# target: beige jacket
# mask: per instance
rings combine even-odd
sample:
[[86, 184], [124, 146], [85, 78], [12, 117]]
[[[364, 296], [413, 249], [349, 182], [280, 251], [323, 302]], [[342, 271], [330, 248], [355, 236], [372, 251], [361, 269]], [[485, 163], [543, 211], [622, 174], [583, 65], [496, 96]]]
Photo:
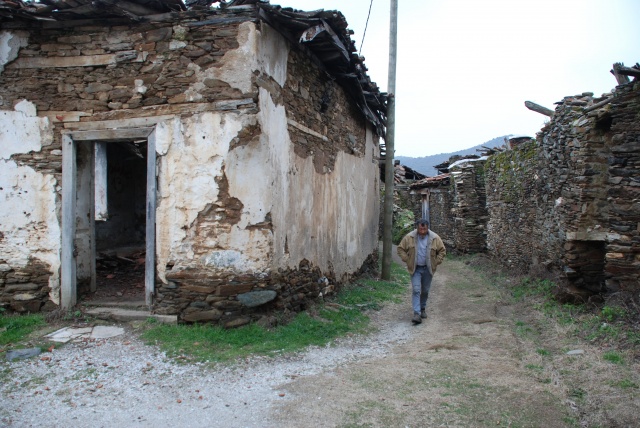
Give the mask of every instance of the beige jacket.
[[[414, 230], [405, 236], [397, 247], [397, 255], [406, 263], [409, 273], [414, 274], [416, 267], [416, 240], [417, 230]], [[428, 235], [430, 243], [431, 274], [434, 274], [438, 265], [442, 263], [446, 255], [446, 250], [442, 240], [435, 232], [429, 230]]]

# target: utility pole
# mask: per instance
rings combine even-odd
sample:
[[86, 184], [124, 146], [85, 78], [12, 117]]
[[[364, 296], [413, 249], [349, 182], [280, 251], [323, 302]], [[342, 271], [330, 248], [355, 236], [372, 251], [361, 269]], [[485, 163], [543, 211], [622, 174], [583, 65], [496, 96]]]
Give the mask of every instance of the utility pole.
[[390, 15], [389, 59], [388, 74], [388, 87], [387, 118], [385, 142], [385, 190], [383, 218], [383, 243], [382, 266], [381, 278], [384, 280], [390, 280], [391, 275], [392, 231], [393, 208], [394, 192], [394, 156], [395, 122], [395, 102], [396, 80], [397, 40], [397, 15], [398, 7], [397, 0], [390, 0]]

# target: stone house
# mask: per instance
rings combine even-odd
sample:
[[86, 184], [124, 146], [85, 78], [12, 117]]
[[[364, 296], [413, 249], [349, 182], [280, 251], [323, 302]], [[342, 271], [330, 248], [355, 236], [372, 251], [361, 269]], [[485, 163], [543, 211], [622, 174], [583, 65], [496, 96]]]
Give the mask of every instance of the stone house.
[[300, 311], [329, 284], [339, 284], [364, 271], [377, 268], [377, 226], [379, 207], [378, 137], [384, 133], [386, 95], [371, 81], [351, 39], [344, 16], [336, 11], [304, 12], [256, 1], [198, 2], [132, 0], [125, 2], [79, 0], [75, 2], [0, 2], [0, 218], [0, 305], [18, 312], [72, 308], [86, 294], [101, 290], [97, 270], [102, 254], [122, 248], [136, 248], [138, 260], [120, 256], [139, 265], [144, 301], [155, 313], [177, 315], [182, 321], [201, 321], [233, 326], [268, 318], [275, 312]]

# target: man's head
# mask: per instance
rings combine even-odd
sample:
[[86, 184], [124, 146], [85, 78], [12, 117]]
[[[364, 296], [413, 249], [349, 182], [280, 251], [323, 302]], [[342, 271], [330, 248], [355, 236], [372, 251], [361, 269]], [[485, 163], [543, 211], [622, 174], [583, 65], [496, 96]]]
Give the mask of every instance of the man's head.
[[423, 237], [427, 235], [429, 230], [429, 222], [428, 220], [423, 218], [424, 219], [421, 219], [416, 222], [418, 235], [421, 237]]

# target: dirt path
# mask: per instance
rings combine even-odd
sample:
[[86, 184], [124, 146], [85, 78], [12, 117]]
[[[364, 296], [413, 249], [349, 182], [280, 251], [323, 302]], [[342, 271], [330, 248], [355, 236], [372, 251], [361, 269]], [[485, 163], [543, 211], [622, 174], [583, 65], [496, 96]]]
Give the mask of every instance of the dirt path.
[[497, 315], [498, 298], [495, 288], [469, 278], [470, 270], [455, 273], [450, 262], [445, 262], [435, 276], [428, 311], [429, 319], [421, 325], [412, 326], [409, 321], [411, 315], [409, 285], [404, 303], [388, 306], [374, 315], [374, 322], [390, 332], [408, 330], [402, 340], [392, 347], [389, 354], [380, 358], [347, 364], [317, 375], [301, 378], [283, 386], [289, 398], [273, 411], [274, 426], [287, 427], [313, 426], [318, 427], [359, 426], [375, 427], [496, 426], [562, 426], [568, 408], [559, 398], [556, 385], [541, 383], [526, 373], [517, 351], [519, 343], [511, 332], [508, 320]]

